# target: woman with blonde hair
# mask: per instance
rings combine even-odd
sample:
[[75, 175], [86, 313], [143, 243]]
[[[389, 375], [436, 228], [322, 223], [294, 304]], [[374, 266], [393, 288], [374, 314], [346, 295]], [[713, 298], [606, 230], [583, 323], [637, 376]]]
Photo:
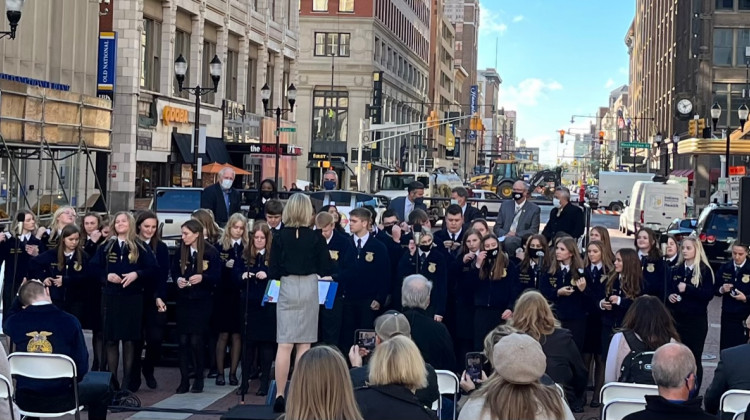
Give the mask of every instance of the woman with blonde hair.
[[546, 356], [546, 372], [553, 381], [563, 386], [566, 392], [567, 398], [577, 410], [581, 404], [580, 399], [587, 384], [588, 375], [580, 353], [569, 330], [560, 327], [560, 323], [555, 317], [549, 304], [542, 294], [536, 291], [528, 290], [519, 297], [514, 308], [511, 326], [539, 341]]
[[75, 224], [77, 215], [75, 209], [70, 206], [60, 206], [53, 214], [49, 228], [40, 227], [37, 232], [37, 236], [42, 242], [46, 249], [56, 248], [63, 228], [70, 224]]
[[273, 238], [271, 252], [269, 278], [281, 280], [278, 301], [276, 305], [277, 321], [277, 331], [276, 335], [278, 346], [275, 363], [275, 376], [277, 387], [274, 411], [283, 413], [285, 404], [284, 394], [289, 370], [292, 350], [296, 348], [296, 361], [318, 340], [318, 318], [319, 314], [318, 285], [318, 278], [330, 280], [333, 273], [333, 266], [325, 240], [320, 232], [310, 229], [310, 218], [313, 213], [313, 208], [309, 197], [301, 193], [296, 193], [290, 197], [283, 211], [282, 217], [283, 227]]
[[400, 418], [415, 420], [425, 419], [432, 420], [437, 418], [434, 412], [423, 406], [414, 393], [418, 389], [425, 388], [427, 384], [427, 372], [424, 361], [417, 346], [409, 337], [397, 335], [381, 343], [373, 353], [369, 366], [369, 376], [368, 387], [355, 390], [355, 397], [363, 416], [364, 420], [385, 420], [394, 418], [394, 412]]
[[682, 341], [691, 351], [695, 357], [697, 368], [697, 385], [698, 389], [702, 381], [703, 372], [701, 358], [708, 330], [707, 306], [714, 296], [714, 275], [707, 257], [700, 241], [695, 238], [687, 237], [682, 240], [680, 259], [678, 263], [672, 270], [668, 288], [668, 302], [667, 307], [671, 310], [674, 317], [676, 329]]
[[495, 372], [481, 389], [472, 394], [460, 413], [459, 420], [463, 420], [546, 419], [558, 419], [573, 420], [574, 416], [555, 388], [542, 385], [539, 378], [544, 374], [548, 359], [538, 341], [526, 334], [513, 333], [499, 340], [493, 349], [493, 367]]
[[216, 222], [212, 211], [208, 209], [198, 209], [192, 212], [191, 218], [197, 220], [203, 225], [203, 229], [206, 241], [213, 246], [218, 243], [223, 231]]
[[346, 362], [339, 351], [328, 346], [318, 346], [306, 352], [296, 363], [294, 376], [291, 382], [286, 414], [281, 416], [278, 420], [362, 420], [354, 395]]

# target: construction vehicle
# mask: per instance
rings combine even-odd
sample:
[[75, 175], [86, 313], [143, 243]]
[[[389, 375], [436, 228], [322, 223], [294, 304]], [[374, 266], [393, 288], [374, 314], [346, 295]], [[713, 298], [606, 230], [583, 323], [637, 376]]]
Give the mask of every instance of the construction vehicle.
[[534, 198], [541, 198], [549, 200], [552, 200], [556, 188], [562, 185], [562, 167], [554, 167], [554, 168], [537, 171], [528, 181], [533, 199]]
[[424, 172], [386, 172], [383, 176], [378, 194], [387, 197], [391, 200], [397, 197], [406, 196], [408, 184], [414, 181], [418, 181], [425, 185], [424, 197], [428, 208], [428, 215], [433, 223], [444, 216], [444, 211], [450, 201], [445, 200], [434, 200], [430, 201], [429, 198], [439, 198], [450, 199], [452, 189], [459, 186], [463, 186], [462, 180], [454, 171], [450, 171], [444, 168], [437, 168], [432, 173]]
[[482, 174], [473, 176], [469, 180], [469, 187], [472, 189], [480, 189], [494, 192], [495, 190], [493, 180], [493, 176], [490, 174]]
[[514, 182], [523, 178], [519, 175], [518, 166], [518, 162], [514, 159], [497, 159], [493, 161], [492, 172], [491, 170], [494, 183], [495, 191], [500, 198], [504, 199], [508, 199], [512, 197], [512, 187]]

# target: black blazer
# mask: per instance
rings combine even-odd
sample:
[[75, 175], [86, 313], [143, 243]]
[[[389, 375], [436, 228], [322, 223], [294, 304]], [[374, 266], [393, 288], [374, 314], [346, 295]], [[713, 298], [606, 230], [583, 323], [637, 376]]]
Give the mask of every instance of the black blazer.
[[573, 389], [573, 393], [577, 395], [584, 391], [587, 384], [588, 373], [573, 339], [571, 332], [569, 330], [561, 328], [556, 328], [552, 334], [544, 336], [539, 340], [546, 357], [547, 364], [546, 368], [546, 372], [556, 383], [569, 386]]
[[745, 390], [750, 390], [750, 366], [746, 362], [750, 356], [750, 344], [745, 344], [738, 346], [723, 350], [720, 354], [720, 360], [715, 370], [713, 380], [706, 391], [704, 399], [704, 404], [706, 412], [716, 414], [719, 409], [721, 397], [725, 391], [732, 389]]
[[239, 192], [233, 188], [229, 190], [229, 198], [230, 204], [228, 213], [224, 199], [224, 194], [219, 184], [217, 183], [205, 188], [201, 195], [201, 208], [210, 209], [214, 215], [215, 222], [222, 227], [226, 224], [230, 215], [240, 211], [240, 204], [241, 198]]
[[360, 388], [355, 391], [355, 398], [359, 407], [364, 420], [391, 420], [397, 418], [415, 420], [435, 420], [438, 418], [436, 414], [420, 402], [412, 392], [403, 386], [399, 385], [383, 385]]
[[580, 238], [583, 234], [585, 227], [583, 213], [579, 207], [569, 203], [558, 214], [558, 210], [553, 208], [550, 213], [549, 220], [542, 232], [542, 233], [549, 242], [560, 232], [564, 232], [576, 239]]

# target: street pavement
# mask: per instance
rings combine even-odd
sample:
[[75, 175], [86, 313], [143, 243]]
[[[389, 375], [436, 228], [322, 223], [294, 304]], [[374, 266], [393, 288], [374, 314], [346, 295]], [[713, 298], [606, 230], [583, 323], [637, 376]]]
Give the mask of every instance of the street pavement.
[[[186, 409], [220, 411], [225, 411], [239, 404], [239, 397], [234, 394], [235, 386], [216, 386], [213, 379], [206, 379], [205, 391], [200, 394], [188, 394], [175, 395], [174, 391], [179, 383], [179, 370], [175, 367], [156, 368], [155, 375], [159, 384], [158, 390], [150, 390], [143, 384], [137, 395], [143, 407], [179, 408]], [[712, 380], [719, 350], [720, 301], [716, 297], [709, 306], [709, 330], [703, 357], [704, 379], [701, 389], [702, 395]], [[195, 414], [159, 413], [144, 411], [139, 413], [128, 412], [110, 413], [108, 418], [116, 420], [133, 419], [216, 420], [221, 416], [217, 414]], [[614, 250], [633, 246], [633, 236], [627, 237], [618, 230], [619, 216], [601, 215], [593, 214], [590, 226], [600, 225], [608, 227]], [[254, 396], [259, 384], [257, 380], [251, 383], [250, 390], [245, 399], [246, 404], [263, 404], [266, 398]], [[574, 415], [579, 420], [585, 420], [599, 416], [599, 409], [592, 409], [587, 406], [584, 413]], [[549, 215], [552, 206], [542, 206], [542, 228]], [[83, 413], [82, 419], [88, 419], [87, 414]], [[87, 334], [87, 338], [90, 347], [90, 334]], [[68, 420], [73, 416], [67, 416], [62, 418]], [[592, 398], [589, 392], [588, 401]]]

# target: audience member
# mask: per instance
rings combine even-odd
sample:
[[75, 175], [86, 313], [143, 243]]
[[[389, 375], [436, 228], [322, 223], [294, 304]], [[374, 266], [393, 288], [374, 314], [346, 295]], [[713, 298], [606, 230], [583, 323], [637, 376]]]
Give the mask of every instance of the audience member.
[[[720, 359], [714, 373], [713, 380], [706, 391], [704, 402], [705, 410], [709, 413], [716, 414], [719, 409], [721, 396], [728, 390], [750, 390], [750, 367], [745, 363], [750, 357], [750, 344], [744, 344], [733, 347], [720, 351]], [[746, 326], [750, 320], [749, 316], [745, 322]]]

